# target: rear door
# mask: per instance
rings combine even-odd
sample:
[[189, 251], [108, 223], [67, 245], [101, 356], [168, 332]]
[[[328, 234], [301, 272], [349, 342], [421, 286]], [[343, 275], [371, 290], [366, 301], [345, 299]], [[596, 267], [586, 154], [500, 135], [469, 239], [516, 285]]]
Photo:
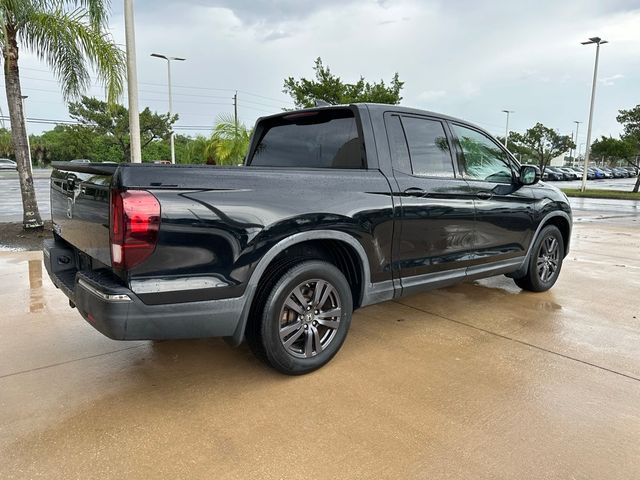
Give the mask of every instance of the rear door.
[[385, 119], [393, 166], [393, 174], [397, 183], [401, 205], [401, 215], [397, 223], [399, 232], [396, 236], [396, 246], [394, 250], [394, 262], [400, 272], [403, 294], [408, 294], [425, 284], [458, 279], [464, 277], [473, 247], [474, 207], [467, 182], [461, 178], [454, 161], [453, 151], [445, 123], [437, 118], [425, 116], [387, 113]]
[[466, 125], [450, 122], [451, 131], [456, 137], [455, 142], [459, 157], [460, 169], [475, 198], [476, 219], [474, 233], [474, 265], [501, 262], [506, 264], [525, 255], [534, 230], [534, 196], [530, 187], [520, 185], [517, 180], [516, 165], [503, 147], [486, 133]]

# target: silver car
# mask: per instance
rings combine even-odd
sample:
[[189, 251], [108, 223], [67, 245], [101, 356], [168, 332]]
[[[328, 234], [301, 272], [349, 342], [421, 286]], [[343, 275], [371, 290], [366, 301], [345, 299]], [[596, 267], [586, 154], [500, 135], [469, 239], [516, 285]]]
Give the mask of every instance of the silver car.
[[15, 161], [5, 158], [0, 158], [0, 170], [17, 170], [17, 165]]

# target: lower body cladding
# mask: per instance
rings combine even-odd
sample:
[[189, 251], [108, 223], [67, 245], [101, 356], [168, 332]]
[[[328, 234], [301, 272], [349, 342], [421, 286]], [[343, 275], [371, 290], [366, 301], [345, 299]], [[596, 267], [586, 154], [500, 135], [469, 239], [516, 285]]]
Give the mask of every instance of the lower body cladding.
[[145, 304], [129, 289], [116, 282], [110, 272], [92, 271], [78, 271], [75, 267], [73, 250], [65, 245], [48, 239], [44, 245], [44, 264], [54, 284], [63, 291], [85, 319], [95, 328], [108, 337], [117, 340], [151, 340], [219, 337], [234, 337], [234, 343], [240, 343], [235, 338], [246, 302], [244, 297], [215, 300], [155, 305]]

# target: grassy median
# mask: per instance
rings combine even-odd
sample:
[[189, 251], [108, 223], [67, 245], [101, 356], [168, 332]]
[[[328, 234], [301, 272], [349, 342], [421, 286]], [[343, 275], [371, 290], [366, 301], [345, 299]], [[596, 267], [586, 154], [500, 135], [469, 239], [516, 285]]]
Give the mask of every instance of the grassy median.
[[583, 192], [579, 189], [569, 188], [564, 188], [560, 189], [569, 197], [599, 198], [612, 199], [640, 200], [640, 192], [635, 192], [601, 189], [588, 189]]

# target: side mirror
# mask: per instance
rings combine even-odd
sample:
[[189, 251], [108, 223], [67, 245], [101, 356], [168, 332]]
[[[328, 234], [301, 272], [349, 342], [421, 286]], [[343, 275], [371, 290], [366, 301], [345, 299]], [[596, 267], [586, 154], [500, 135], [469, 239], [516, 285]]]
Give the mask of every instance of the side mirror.
[[522, 185], [531, 185], [535, 184], [539, 182], [541, 178], [541, 174], [540, 170], [537, 166], [529, 165], [523, 165], [520, 169], [519, 180]]

